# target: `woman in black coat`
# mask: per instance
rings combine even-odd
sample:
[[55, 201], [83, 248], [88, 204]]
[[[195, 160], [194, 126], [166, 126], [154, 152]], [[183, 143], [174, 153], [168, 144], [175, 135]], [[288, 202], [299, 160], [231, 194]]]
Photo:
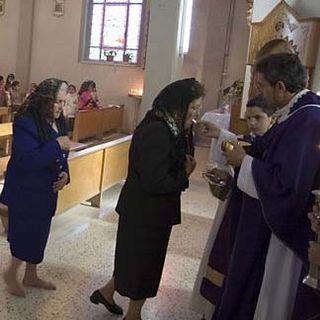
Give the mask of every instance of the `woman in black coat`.
[[128, 176], [121, 192], [116, 209], [119, 214], [119, 222], [116, 247], [114, 276], [106, 285], [93, 293], [89, 299], [95, 304], [102, 303], [111, 312], [117, 314], [123, 314], [122, 308], [115, 304], [113, 297], [115, 291], [130, 298], [130, 304], [125, 320], [132, 320], [141, 319], [141, 309], [147, 297], [156, 297], [161, 277], [172, 226], [181, 222], [180, 195], [188, 186], [188, 178], [195, 168], [195, 161], [191, 149], [189, 135], [193, 119], [199, 111], [204, 90], [199, 82], [192, 78], [174, 82], [163, 89], [154, 101], [152, 110], [148, 112], [135, 131], [130, 148]]

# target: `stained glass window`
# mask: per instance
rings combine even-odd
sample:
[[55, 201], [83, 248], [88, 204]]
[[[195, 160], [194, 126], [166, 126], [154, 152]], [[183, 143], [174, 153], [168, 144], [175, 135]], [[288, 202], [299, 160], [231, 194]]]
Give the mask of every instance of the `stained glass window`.
[[144, 0], [89, 0], [88, 6], [87, 33], [87, 37], [85, 55], [85, 59], [97, 61], [112, 61], [126, 63], [138, 64], [140, 59], [141, 39], [142, 25], [144, 13]]

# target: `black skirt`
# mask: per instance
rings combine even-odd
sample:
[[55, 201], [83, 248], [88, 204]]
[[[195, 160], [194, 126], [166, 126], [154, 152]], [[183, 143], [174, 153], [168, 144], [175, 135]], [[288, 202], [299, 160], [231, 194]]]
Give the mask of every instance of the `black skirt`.
[[159, 286], [162, 274], [168, 244], [172, 226], [138, 226], [124, 220], [120, 215], [118, 228], [115, 258], [115, 269], [114, 273], [116, 290], [122, 295], [128, 297], [133, 300], [139, 300], [156, 296]]

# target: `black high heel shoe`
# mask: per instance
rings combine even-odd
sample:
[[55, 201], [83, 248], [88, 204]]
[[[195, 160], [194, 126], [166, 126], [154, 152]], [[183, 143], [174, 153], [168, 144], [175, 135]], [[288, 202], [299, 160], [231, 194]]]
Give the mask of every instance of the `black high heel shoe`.
[[120, 306], [113, 302], [113, 303], [108, 302], [103, 296], [100, 292], [99, 290], [95, 290], [90, 297], [90, 301], [95, 304], [99, 304], [100, 303], [104, 305], [108, 311], [114, 314], [121, 315], [123, 314], [123, 310]]

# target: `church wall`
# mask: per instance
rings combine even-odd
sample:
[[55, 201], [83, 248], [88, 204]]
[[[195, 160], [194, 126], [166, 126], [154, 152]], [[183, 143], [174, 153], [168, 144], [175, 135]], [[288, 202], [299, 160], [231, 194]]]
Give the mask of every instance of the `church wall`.
[[204, 55], [206, 48], [206, 41], [208, 33], [213, 32], [208, 27], [209, 10], [210, 4], [210, 0], [194, 0], [193, 13], [192, 22], [192, 26], [190, 38], [191, 39], [190, 44], [189, 51], [184, 57], [182, 72], [183, 77], [194, 77], [202, 81], [203, 74], [204, 64]]
[[244, 81], [245, 68], [246, 62], [247, 50], [249, 42], [249, 36], [250, 30], [247, 21], [247, 1], [239, 1], [237, 0], [236, 3], [233, 27], [231, 35], [230, 50], [230, 56], [228, 60], [227, 70], [227, 74], [223, 83], [222, 87], [224, 88], [228, 86], [233, 84], [234, 81], [239, 79]]
[[8, 73], [15, 73], [16, 71], [17, 43], [19, 23], [20, 7], [20, 0], [12, 0], [6, 1], [5, 10], [5, 14], [2, 16], [0, 16], [0, 39], [1, 43], [0, 48], [0, 75], [6, 77]]
[[[320, 0], [285, 0], [301, 17], [320, 17]], [[281, 0], [255, 0], [253, 8], [253, 22], [258, 22], [264, 19], [268, 14]], [[319, 46], [317, 62], [315, 68], [314, 79], [313, 84], [311, 89], [315, 91], [320, 91], [320, 42]]]
[[[65, 15], [61, 17], [52, 16], [53, 1], [35, 0], [27, 0], [35, 4], [33, 8], [34, 12], [25, 12], [21, 15], [21, 3], [26, 0], [11, 0], [6, 2], [6, 14], [0, 18], [0, 40], [2, 44], [0, 48], [0, 74], [5, 75], [10, 72], [17, 72], [17, 78], [22, 80], [25, 88], [29, 82], [37, 82], [50, 76], [63, 78], [79, 86], [83, 80], [92, 79], [96, 81], [101, 104], [122, 103], [127, 106], [125, 123], [128, 129], [133, 118], [133, 109], [135, 102], [128, 95], [129, 88], [143, 88], [144, 70], [140, 67], [117, 67], [91, 63], [82, 63], [79, 59], [81, 25], [83, 1], [77, 0], [69, 0], [65, 2]], [[224, 49], [229, 5], [231, 0], [194, 0], [193, 20], [189, 53], [184, 57], [182, 77], [196, 77], [206, 84], [207, 94], [204, 103], [204, 111], [214, 109], [219, 106], [219, 88], [228, 86], [236, 80], [244, 77], [244, 66], [247, 51], [249, 30], [246, 23], [246, 9], [247, 4], [245, 0], [235, 1], [234, 20], [232, 24], [230, 48], [225, 67], [226, 73], [222, 78], [224, 57]], [[21, 48], [28, 48], [27, 43], [18, 45], [18, 41], [25, 37], [21, 35], [21, 16], [29, 15], [25, 22], [32, 21], [31, 48], [31, 57], [27, 57], [21, 52]], [[28, 63], [28, 68], [24, 65]], [[155, 61], [159, 60], [155, 57]]]
[[[128, 96], [129, 88], [141, 88], [143, 81], [143, 71], [141, 67], [118, 67], [92, 63], [83, 63], [79, 61], [79, 55], [81, 36], [80, 29], [81, 31], [82, 7], [83, 3], [79, 0], [69, 0], [65, 2], [65, 15], [61, 17], [56, 17], [52, 15], [53, 6], [51, 1], [36, 0], [35, 9], [34, 22], [33, 40], [30, 81], [37, 82], [49, 76], [57, 77], [65, 79], [79, 87], [82, 81], [90, 79], [94, 80], [97, 84], [98, 93], [101, 104], [125, 104], [128, 110], [133, 109], [134, 103]], [[126, 127], [128, 127], [132, 117], [132, 112], [126, 112]]]
[[[320, 4], [319, 0], [285, 0], [291, 7], [295, 9], [297, 13], [303, 17], [320, 17]], [[258, 22], [264, 19], [265, 17], [281, 0], [254, 0], [253, 13], [253, 17], [252, 22]]]
[[[247, 8], [247, 1], [235, 1], [234, 15], [231, 27], [230, 44], [229, 51], [225, 53], [225, 46], [227, 35], [227, 29], [229, 9], [231, 0], [215, 0], [209, 2], [208, 12], [209, 12], [207, 27], [207, 37], [205, 41], [205, 49], [202, 67], [202, 77], [206, 86], [206, 96], [204, 100], [204, 111], [211, 110], [218, 108], [221, 102], [220, 95], [220, 89], [229, 86], [236, 80], [244, 78], [246, 58], [249, 38], [249, 29], [246, 18]], [[224, 70], [223, 69], [224, 60], [226, 58]]]
[[139, 110], [139, 119], [141, 119], [150, 108], [157, 94], [169, 83], [181, 78], [182, 66], [184, 57], [181, 53], [180, 45], [181, 43], [181, 30], [182, 6], [180, 0], [160, 0], [156, 1], [151, 1], [150, 8], [150, 18], [148, 36], [147, 52], [146, 57], [146, 65], [144, 75], [145, 80], [144, 93]]

